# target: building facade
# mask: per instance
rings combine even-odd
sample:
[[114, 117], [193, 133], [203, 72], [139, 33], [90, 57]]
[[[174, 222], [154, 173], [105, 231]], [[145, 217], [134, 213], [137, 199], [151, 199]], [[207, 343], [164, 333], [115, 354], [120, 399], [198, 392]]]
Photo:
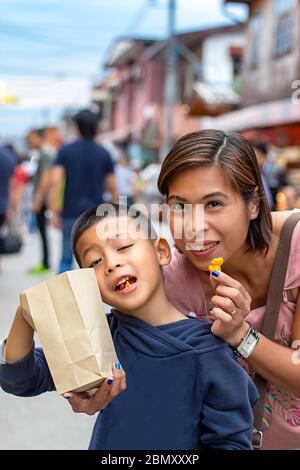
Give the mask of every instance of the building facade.
[[[121, 38], [112, 45], [106, 61], [107, 75], [94, 89], [94, 101], [99, 107], [102, 117], [101, 125], [102, 139], [123, 145], [133, 157], [145, 163], [159, 159], [166, 134], [165, 109], [166, 43], [152, 40]], [[240, 68], [243, 45], [242, 26], [234, 25], [176, 35], [176, 101], [173, 111], [173, 140], [186, 133], [199, 129], [199, 117], [204, 115], [215, 116], [239, 107], [240, 97], [234, 89]]]

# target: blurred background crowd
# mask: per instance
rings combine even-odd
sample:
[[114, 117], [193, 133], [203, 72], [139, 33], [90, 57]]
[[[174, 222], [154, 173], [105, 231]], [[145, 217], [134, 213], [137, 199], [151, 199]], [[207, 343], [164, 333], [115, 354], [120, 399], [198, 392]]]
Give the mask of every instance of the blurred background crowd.
[[72, 136], [78, 136], [69, 140], [60, 127], [53, 126], [31, 129], [26, 135], [26, 145], [23, 152], [19, 153], [11, 142], [4, 144], [0, 149], [0, 230], [10, 226], [9, 232], [23, 236], [37, 232], [40, 238], [41, 257], [39, 264], [28, 268], [27, 273], [32, 275], [51, 274], [51, 268], [48, 229], [49, 224], [62, 233], [61, 242], [61, 261], [59, 266], [54, 269], [59, 273], [72, 268], [73, 264], [70, 241], [72, 227], [77, 217], [87, 208], [102, 202], [118, 202], [119, 196], [126, 196], [127, 204], [140, 203], [146, 204], [162, 202], [157, 187], [157, 179], [160, 168], [159, 161], [151, 161], [140, 166], [132, 162], [125, 146], [110, 142], [108, 146], [99, 140], [99, 113], [86, 108], [75, 113], [72, 119]]

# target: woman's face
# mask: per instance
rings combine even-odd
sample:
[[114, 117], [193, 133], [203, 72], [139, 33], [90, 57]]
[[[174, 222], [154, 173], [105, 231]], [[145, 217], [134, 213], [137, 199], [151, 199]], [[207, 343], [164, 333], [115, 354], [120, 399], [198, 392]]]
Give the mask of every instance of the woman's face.
[[[240, 195], [236, 194], [226, 181], [219, 166], [193, 168], [185, 171], [174, 179], [169, 187], [168, 205], [171, 209], [170, 216], [170, 226], [176, 245], [187, 257], [198, 270], [207, 271], [210, 261], [214, 258], [222, 256], [225, 264], [234, 255], [245, 249], [245, 243], [247, 236], [250, 220], [257, 218], [258, 208], [252, 203], [246, 204]], [[192, 220], [193, 232], [202, 231], [202, 244], [191, 244], [194, 240], [186, 238], [184, 231], [182, 236], [176, 238], [176, 224], [184, 217], [183, 204], [192, 204], [192, 212], [187, 213]], [[204, 220], [196, 216], [196, 208], [198, 204], [202, 205], [204, 213]]]

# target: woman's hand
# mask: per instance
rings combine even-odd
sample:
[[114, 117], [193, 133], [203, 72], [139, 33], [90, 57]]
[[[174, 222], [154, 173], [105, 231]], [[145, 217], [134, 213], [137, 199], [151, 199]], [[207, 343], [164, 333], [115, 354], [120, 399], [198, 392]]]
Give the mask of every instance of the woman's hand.
[[92, 415], [99, 411], [103, 410], [117, 395], [126, 389], [126, 378], [125, 373], [122, 367], [118, 368], [121, 364], [117, 363], [112, 367], [113, 379], [108, 379], [103, 381], [97, 390], [96, 393], [90, 396], [87, 392], [78, 393], [72, 392], [65, 393], [63, 395], [69, 402], [74, 412], [79, 413], [85, 413], [89, 415]]
[[213, 275], [217, 272], [213, 272], [210, 279], [212, 284], [215, 289], [215, 293], [211, 300], [211, 306], [210, 317], [213, 322], [211, 330], [213, 334], [221, 338], [233, 347], [237, 346], [245, 335], [249, 328], [249, 326], [244, 320], [250, 311], [252, 299], [241, 283], [235, 280], [223, 272], [218, 272], [218, 276]]

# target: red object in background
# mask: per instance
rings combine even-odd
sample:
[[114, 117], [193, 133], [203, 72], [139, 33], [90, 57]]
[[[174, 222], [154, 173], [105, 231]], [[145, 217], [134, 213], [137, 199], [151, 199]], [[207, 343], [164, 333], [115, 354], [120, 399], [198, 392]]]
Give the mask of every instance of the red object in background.
[[283, 125], [279, 125], [272, 127], [260, 128], [242, 131], [241, 134], [249, 140], [251, 141], [256, 140], [261, 140], [279, 147], [294, 146], [300, 146], [300, 123], [291, 123]]
[[15, 181], [16, 184], [21, 185], [27, 184], [29, 180], [29, 178], [22, 165], [17, 165], [15, 168], [13, 177]]
[[268, 133], [264, 132], [264, 130], [247, 130], [240, 133], [251, 142], [256, 141], [263, 141], [267, 143], [269, 143], [271, 142], [270, 137]]

